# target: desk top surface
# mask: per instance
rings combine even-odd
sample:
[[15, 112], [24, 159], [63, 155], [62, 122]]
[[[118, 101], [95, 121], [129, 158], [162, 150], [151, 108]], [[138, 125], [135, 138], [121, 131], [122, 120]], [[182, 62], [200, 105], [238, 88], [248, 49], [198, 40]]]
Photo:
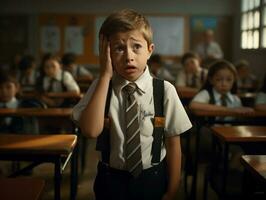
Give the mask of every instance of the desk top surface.
[[41, 194], [44, 189], [45, 183], [45, 181], [40, 179], [34, 178], [0, 178], [0, 196], [1, 200], [36, 200], [41, 199]]
[[216, 111], [196, 110], [192, 110], [194, 111], [190, 111], [196, 116], [201, 117], [215, 117], [224, 116], [241, 117], [251, 117], [249, 118], [256, 117], [266, 117], [266, 112], [264, 111], [256, 111], [248, 113], [238, 113], [231, 111]]
[[266, 126], [215, 126], [210, 129], [212, 129], [214, 134], [222, 140], [228, 142], [266, 142]]
[[44, 154], [67, 155], [71, 152], [72, 152], [77, 142], [77, 136], [75, 135], [68, 134], [46, 135], [28, 135], [6, 134], [0, 134], [0, 154], [28, 154], [34, 155], [39, 154]]
[[15, 109], [9, 108], [0, 108], [0, 116], [25, 116], [44, 117], [70, 117], [72, 113], [72, 108], [45, 108], [47, 109], [41, 108], [19, 108]]
[[243, 160], [241, 160], [243, 164], [246, 168], [247, 169], [254, 173], [258, 178], [262, 178], [262, 180], [266, 182], [266, 155], [243, 155], [241, 159]]

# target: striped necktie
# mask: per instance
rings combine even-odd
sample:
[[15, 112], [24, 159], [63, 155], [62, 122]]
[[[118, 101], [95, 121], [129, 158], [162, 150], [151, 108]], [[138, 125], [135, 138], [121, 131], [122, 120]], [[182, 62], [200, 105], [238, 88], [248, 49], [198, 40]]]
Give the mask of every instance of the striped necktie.
[[53, 92], [54, 84], [56, 81], [56, 79], [54, 78], [50, 78], [49, 85], [48, 84], [47, 92]]
[[227, 104], [227, 96], [228, 95], [225, 94], [221, 95], [221, 106], [225, 106], [226, 108]]
[[141, 148], [140, 139], [139, 119], [138, 116], [138, 105], [134, 96], [134, 92], [136, 91], [136, 87], [137, 87], [135, 83], [130, 83], [124, 87], [124, 91], [126, 95], [126, 113], [125, 118], [126, 122], [125, 147], [125, 152], [126, 168], [135, 178], [138, 177], [142, 170]]

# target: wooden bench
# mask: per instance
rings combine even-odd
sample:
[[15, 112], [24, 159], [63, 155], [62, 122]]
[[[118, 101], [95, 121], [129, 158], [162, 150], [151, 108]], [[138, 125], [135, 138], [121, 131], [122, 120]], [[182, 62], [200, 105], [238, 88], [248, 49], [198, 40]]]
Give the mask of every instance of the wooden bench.
[[3, 200], [37, 200], [41, 199], [45, 184], [45, 181], [40, 179], [34, 178], [1, 178], [0, 181], [0, 199]]

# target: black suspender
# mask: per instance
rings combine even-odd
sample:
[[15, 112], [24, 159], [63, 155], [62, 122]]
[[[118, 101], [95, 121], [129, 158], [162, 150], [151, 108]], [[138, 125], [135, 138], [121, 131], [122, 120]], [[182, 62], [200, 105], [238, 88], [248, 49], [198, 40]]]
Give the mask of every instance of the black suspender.
[[164, 81], [159, 79], [155, 79], [154, 77], [153, 82], [153, 91], [154, 103], [155, 117], [154, 121], [153, 140], [151, 153], [152, 155], [152, 165], [160, 163], [161, 151], [162, 142], [164, 137], [164, 126], [157, 126], [155, 123], [155, 119], [158, 117], [164, 117]]
[[[156, 118], [163, 118], [164, 109], [164, 81], [162, 80], [157, 79], [153, 78], [153, 85], [154, 107], [155, 113], [154, 126], [153, 137], [154, 139], [152, 145], [151, 156], [152, 154], [152, 165], [156, 165], [160, 162], [161, 152], [162, 143], [164, 138], [164, 126], [158, 126], [155, 124]], [[110, 157], [110, 138], [109, 127], [104, 126], [102, 133], [98, 136], [96, 146], [96, 150], [101, 152], [102, 157], [102, 161], [106, 163], [109, 163]], [[109, 111], [112, 88], [111, 82], [110, 80], [108, 91], [105, 108], [105, 120], [106, 118], [107, 120]]]

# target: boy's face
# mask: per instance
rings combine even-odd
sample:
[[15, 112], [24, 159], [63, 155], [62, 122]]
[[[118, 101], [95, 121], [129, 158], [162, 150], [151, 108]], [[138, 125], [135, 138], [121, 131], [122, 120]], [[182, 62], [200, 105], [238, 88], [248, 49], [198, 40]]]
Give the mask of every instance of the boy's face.
[[134, 81], [138, 79], [143, 73], [145, 69], [147, 62], [153, 51], [154, 45], [152, 44], [148, 46], [147, 42], [144, 38], [142, 33], [137, 30], [126, 32], [120, 32], [115, 34], [110, 37], [110, 44], [112, 64], [115, 71], [125, 79], [130, 81]]
[[221, 94], [225, 94], [230, 91], [231, 91], [232, 88], [235, 80], [234, 74], [228, 69], [222, 69], [218, 71], [217, 71], [214, 76], [210, 79], [210, 81], [214, 89]]
[[57, 63], [59, 62], [53, 59], [50, 59], [46, 61], [44, 65], [44, 71], [47, 76], [52, 77], [56, 77], [56, 75], [60, 69], [61, 68], [59, 63]]
[[10, 101], [13, 97], [15, 97], [17, 93], [19, 88], [18, 89], [18, 85], [13, 82], [4, 82], [6, 83], [0, 84], [0, 102], [6, 102]]
[[184, 66], [187, 73], [191, 73], [192, 74], [196, 73], [199, 67], [199, 60], [195, 58], [191, 57], [191, 58], [186, 59], [184, 63]]

